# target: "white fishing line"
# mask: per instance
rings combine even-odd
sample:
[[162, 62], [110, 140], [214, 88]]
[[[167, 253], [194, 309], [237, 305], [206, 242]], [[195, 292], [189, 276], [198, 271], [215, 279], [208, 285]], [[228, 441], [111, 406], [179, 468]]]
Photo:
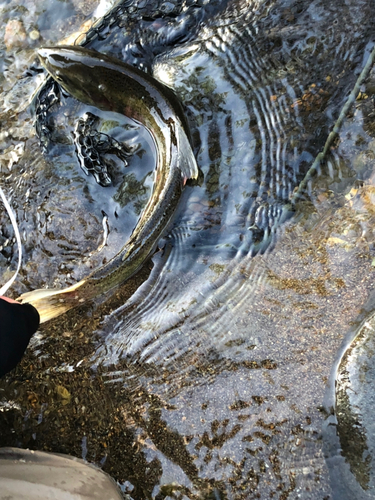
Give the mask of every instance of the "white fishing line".
[[0, 186], [0, 195], [3, 203], [6, 209], [13, 226], [18, 247], [18, 263], [17, 268], [12, 278], [7, 281], [0, 289], [0, 295], [4, 295], [15, 280], [17, 276], [21, 266], [22, 258], [22, 248], [20, 235], [16, 219], [11, 207], [7, 200], [7, 199], [3, 191]]

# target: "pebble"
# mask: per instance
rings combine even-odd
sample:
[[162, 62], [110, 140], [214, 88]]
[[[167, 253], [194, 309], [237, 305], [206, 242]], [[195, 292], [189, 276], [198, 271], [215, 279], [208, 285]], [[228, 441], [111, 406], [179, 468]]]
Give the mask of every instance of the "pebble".
[[81, 12], [86, 16], [91, 15], [97, 6], [98, 6], [99, 2], [98, 0], [73, 0], [73, 3], [76, 9]]
[[29, 34], [30, 39], [33, 40], [38, 40], [40, 36], [40, 35], [39, 31], [35, 29], [36, 30], [32, 30]]
[[89, 30], [93, 23], [93, 19], [89, 19], [82, 24], [78, 30], [73, 33], [62, 40], [61, 44], [64, 45], [74, 45], [78, 44], [83, 40], [85, 39], [86, 33]]
[[190, 204], [189, 205], [189, 209], [195, 211], [193, 212], [198, 212], [202, 210], [202, 205], [198, 203], [192, 203]]
[[26, 44], [27, 36], [23, 25], [21, 21], [14, 19], [9, 20], [5, 28], [4, 41], [5, 45], [8, 50], [17, 47], [25, 46]]

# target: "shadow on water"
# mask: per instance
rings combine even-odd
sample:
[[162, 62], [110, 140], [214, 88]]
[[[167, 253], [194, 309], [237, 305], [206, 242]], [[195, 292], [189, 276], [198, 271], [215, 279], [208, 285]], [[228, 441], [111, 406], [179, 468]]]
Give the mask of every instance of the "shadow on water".
[[[0, 444], [69, 453], [99, 464], [116, 479], [131, 498], [180, 499], [329, 498], [339, 489], [340, 475], [331, 475], [324, 458], [321, 428], [327, 417], [323, 404], [326, 383], [340, 343], [371, 292], [374, 254], [373, 152], [374, 136], [371, 99], [375, 88], [372, 72], [319, 172], [289, 218], [281, 225], [282, 211], [323, 145], [372, 47], [374, 25], [370, 2], [216, 2], [171, 2], [123, 1], [79, 41], [150, 71], [173, 88], [186, 107], [202, 179], [198, 185], [185, 188], [174, 224], [142, 270], [113, 294], [87, 304], [41, 327], [21, 365], [1, 382]], [[128, 236], [151, 189], [152, 150], [140, 128], [136, 130], [123, 117], [101, 114], [100, 129], [118, 139], [142, 144], [125, 169], [117, 157], [109, 158], [112, 187], [102, 188], [82, 172], [74, 155], [71, 136], [76, 119], [88, 110], [64, 95], [47, 113], [53, 137], [41, 138], [47, 151], [42, 155], [28, 110], [8, 111], [5, 104], [17, 99], [10, 73], [3, 87], [3, 121], [10, 133], [1, 135], [1, 183], [10, 193], [24, 239], [26, 261], [14, 294], [43, 286], [64, 286], [76, 281], [116, 253]], [[5, 269], [16, 258], [9, 223], [1, 217], [1, 266]], [[19, 76], [11, 61], [2, 46], [4, 61]], [[107, 246], [102, 246], [106, 223], [109, 230]], [[25, 69], [32, 59], [24, 47]], [[39, 28], [45, 42], [50, 31]], [[23, 93], [25, 110], [28, 90]], [[30, 75], [23, 83], [36, 80]]]

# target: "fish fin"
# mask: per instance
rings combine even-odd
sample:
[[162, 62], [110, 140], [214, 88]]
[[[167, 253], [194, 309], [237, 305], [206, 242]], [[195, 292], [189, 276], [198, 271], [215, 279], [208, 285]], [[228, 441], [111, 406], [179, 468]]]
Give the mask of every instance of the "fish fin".
[[179, 143], [178, 147], [179, 151], [179, 165], [184, 182], [189, 179], [198, 179], [198, 168], [194, 154], [189, 140], [185, 132], [181, 126], [179, 129], [178, 139]]
[[83, 280], [65, 289], [38, 289], [22, 294], [17, 300], [23, 303], [29, 303], [35, 307], [38, 311], [40, 316], [40, 324], [44, 323], [61, 315], [80, 304], [82, 300], [77, 292], [78, 289], [84, 284], [85, 280]]

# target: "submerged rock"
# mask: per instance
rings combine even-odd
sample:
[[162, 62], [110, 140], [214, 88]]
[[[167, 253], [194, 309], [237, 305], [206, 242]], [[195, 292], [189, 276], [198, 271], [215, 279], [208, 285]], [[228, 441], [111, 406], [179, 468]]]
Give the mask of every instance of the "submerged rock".
[[5, 45], [8, 50], [12, 49], [16, 47], [25, 47], [27, 44], [27, 35], [23, 25], [21, 21], [14, 19], [9, 20], [5, 28], [4, 41]]

